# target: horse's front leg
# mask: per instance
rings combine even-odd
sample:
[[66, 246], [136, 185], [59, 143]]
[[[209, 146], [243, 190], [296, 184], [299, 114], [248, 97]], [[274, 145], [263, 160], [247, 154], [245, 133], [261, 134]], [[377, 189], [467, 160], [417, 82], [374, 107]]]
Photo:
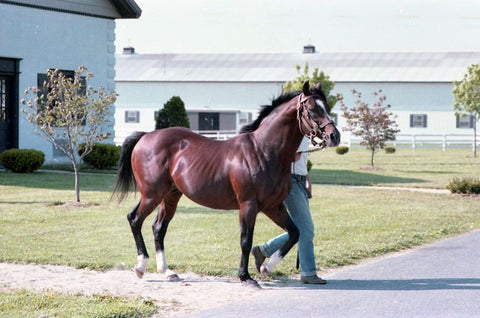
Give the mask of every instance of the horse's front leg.
[[273, 221], [282, 228], [288, 232], [288, 239], [282, 247], [278, 250], [271, 256], [269, 261], [264, 261], [260, 267], [260, 271], [263, 276], [269, 275], [273, 270], [276, 264], [278, 264], [298, 241], [299, 237], [299, 231], [289, 215], [284, 204], [282, 202], [277, 209], [267, 210], [263, 212]]
[[257, 213], [258, 213], [257, 203], [253, 201], [248, 201], [240, 204], [239, 219], [240, 217], [240, 242], [242, 253], [240, 265], [239, 270], [239, 276], [241, 280], [245, 285], [256, 288], [261, 288], [257, 281], [253, 280], [248, 272], [248, 268], [249, 256], [252, 246], [253, 235]]

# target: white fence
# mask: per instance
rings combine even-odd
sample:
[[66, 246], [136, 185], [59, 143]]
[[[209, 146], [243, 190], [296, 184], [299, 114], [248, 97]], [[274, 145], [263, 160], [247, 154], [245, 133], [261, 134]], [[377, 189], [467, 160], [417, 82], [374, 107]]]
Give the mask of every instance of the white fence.
[[[215, 131], [217, 130], [213, 130], [209, 131], [193, 131], [195, 132], [209, 138], [220, 140], [226, 140], [238, 134], [235, 130], [223, 130]], [[114, 143], [117, 145], [121, 146], [126, 138], [136, 130], [123, 130], [121, 131], [116, 131], [115, 134]]]
[[[410, 148], [414, 151], [418, 148], [440, 148], [444, 151], [448, 148], [472, 148], [473, 151], [474, 141], [473, 134], [397, 134], [395, 141], [390, 142], [395, 148]], [[350, 147], [358, 147], [362, 138], [351, 136], [350, 139], [346, 144]], [[480, 137], [477, 133], [477, 149], [480, 145]]]
[[[414, 151], [418, 148], [440, 148], [444, 151], [448, 148], [473, 148], [473, 134], [396, 134], [396, 140], [389, 143], [390, 144], [397, 148], [410, 148]], [[194, 131], [206, 137], [218, 140], [226, 140], [238, 134], [238, 132], [234, 130], [214, 130], [210, 131]], [[349, 147], [360, 147], [361, 138], [347, 134], [345, 135], [342, 134], [342, 145], [345, 145]], [[118, 131], [115, 138], [116, 144], [121, 145], [126, 136], [127, 136], [132, 132], [123, 132], [123, 134], [118, 134]], [[480, 147], [480, 135], [477, 134], [477, 148]]]
[[202, 130], [200, 131], [193, 131], [195, 132], [209, 138], [219, 140], [226, 140], [238, 134], [235, 130], [210, 130], [212, 131], [206, 130]]

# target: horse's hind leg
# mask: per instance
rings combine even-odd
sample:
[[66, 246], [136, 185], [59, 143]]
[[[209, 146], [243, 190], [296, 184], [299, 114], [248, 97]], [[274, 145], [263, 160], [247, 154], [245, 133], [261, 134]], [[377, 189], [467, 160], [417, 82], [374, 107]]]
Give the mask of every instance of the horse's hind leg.
[[157, 270], [158, 272], [166, 275], [169, 280], [178, 280], [179, 278], [175, 272], [169, 269], [166, 261], [164, 244], [164, 240], [169, 223], [173, 217], [177, 208], [177, 204], [182, 194], [174, 185], [172, 188], [159, 205], [158, 213], [152, 227], [153, 231], [156, 252]]
[[144, 221], [147, 216], [151, 213], [158, 203], [150, 199], [146, 199], [142, 198], [138, 204], [127, 216], [136, 245], [137, 249], [138, 257], [137, 256], [138, 262], [134, 269], [136, 275], [141, 279], [146, 271], [149, 256], [145, 245], [141, 230]]
[[260, 268], [261, 274], [265, 276], [269, 274], [273, 271], [274, 266], [280, 262], [290, 250], [298, 241], [299, 237], [299, 231], [298, 229], [290, 217], [283, 202], [277, 209], [267, 210], [263, 212], [273, 221], [282, 228], [288, 232], [288, 239], [286, 243], [278, 250], [271, 256], [269, 261], [264, 261]]

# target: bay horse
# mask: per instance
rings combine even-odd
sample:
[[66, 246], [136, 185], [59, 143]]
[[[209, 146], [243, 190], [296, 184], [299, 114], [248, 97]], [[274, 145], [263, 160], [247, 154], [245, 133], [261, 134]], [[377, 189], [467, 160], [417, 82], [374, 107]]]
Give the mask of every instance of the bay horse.
[[319, 86], [311, 90], [307, 81], [301, 91], [283, 94], [267, 106], [263, 106], [257, 119], [243, 128], [241, 133], [230, 139], [222, 141], [209, 139], [183, 127], [174, 127], [157, 130], [148, 133], [140, 132], [133, 133], [124, 141], [120, 158], [117, 179], [112, 195], [118, 195], [120, 202], [135, 183], [141, 195], [139, 203], [127, 216], [138, 252], [138, 262], [133, 271], [141, 279], [146, 271], [149, 256], [141, 232], [142, 225], [146, 217], [158, 206], [158, 213], [152, 226], [156, 252], [157, 270], [171, 280], [179, 280], [178, 275], [168, 268], [165, 256], [164, 241], [168, 226], [174, 215], [180, 197], [184, 194], [194, 202], [210, 208], [228, 210], [239, 209], [241, 257], [238, 276], [244, 285], [261, 288], [248, 272], [248, 264], [256, 218], [259, 210], [289, 234], [289, 239], [274, 257], [279, 262], [298, 240], [299, 231], [290, 218], [283, 203], [289, 192], [291, 183], [290, 168], [302, 139], [304, 135], [309, 136], [312, 142], [322, 148], [336, 146], [340, 143], [340, 134], [329, 116], [329, 107], [324, 94]]

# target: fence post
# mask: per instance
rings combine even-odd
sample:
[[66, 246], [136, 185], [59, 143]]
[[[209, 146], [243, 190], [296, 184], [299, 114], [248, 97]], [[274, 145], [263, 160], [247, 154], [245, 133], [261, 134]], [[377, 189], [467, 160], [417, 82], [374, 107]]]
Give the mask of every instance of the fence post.
[[446, 138], [447, 140], [446, 134], [443, 134], [443, 140], [442, 147], [442, 151], [445, 152], [446, 148]]
[[412, 137], [412, 151], [415, 151], [416, 149], [416, 141], [415, 134], [413, 134]]

